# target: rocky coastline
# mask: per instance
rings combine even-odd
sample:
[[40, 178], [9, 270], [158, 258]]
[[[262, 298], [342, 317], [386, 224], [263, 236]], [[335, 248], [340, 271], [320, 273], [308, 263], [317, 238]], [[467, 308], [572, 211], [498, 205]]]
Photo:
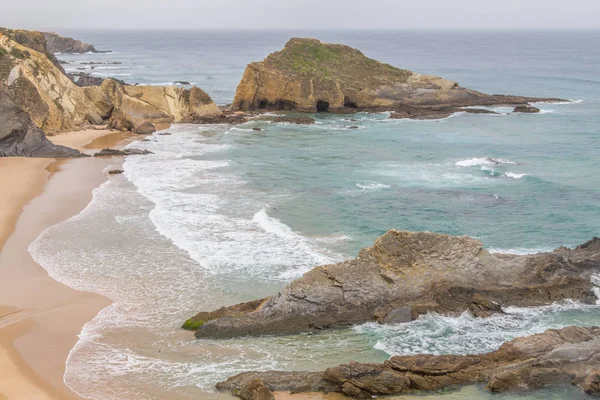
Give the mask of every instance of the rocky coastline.
[[[95, 50], [93, 46], [68, 38], [60, 38], [55, 35], [32, 31], [12, 30], [0, 28], [0, 95], [8, 106], [0, 108], [0, 120], [5, 122], [0, 139], [0, 154], [4, 156], [20, 156], [67, 157], [78, 155], [78, 151], [70, 151], [52, 146], [45, 136], [70, 131], [91, 128], [107, 128], [144, 134], [149, 134], [172, 123], [190, 122], [219, 117], [223, 113], [206, 92], [196, 87], [189, 88], [148, 86], [130, 86], [113, 79], [98, 80], [87, 76], [69, 77], [53, 53], [57, 51], [82, 53]], [[22, 132], [30, 132], [27, 136]]]
[[[267, 111], [282, 115], [261, 118], [277, 123], [312, 125], [317, 121], [306, 115], [296, 116], [285, 113], [351, 113], [389, 111], [392, 119], [442, 119], [458, 112], [477, 114], [495, 114], [484, 107], [504, 105], [514, 107], [514, 113], [538, 113], [535, 102], [561, 102], [565, 99], [488, 94], [461, 87], [459, 83], [382, 64], [347, 46], [323, 43], [314, 39], [291, 39], [282, 50], [246, 68], [231, 106], [218, 107], [208, 93], [184, 80], [176, 83], [191, 87], [129, 85], [120, 80], [97, 78], [83, 72], [67, 74], [54, 53], [103, 53], [92, 45], [53, 33], [0, 29], [0, 157], [14, 156], [60, 158], [87, 156], [77, 150], [53, 144], [46, 136], [87, 128], [105, 128], [148, 135], [173, 123], [215, 124], [243, 124]], [[467, 312], [481, 319], [504, 311], [505, 306], [540, 306], [567, 299], [594, 305], [598, 300], [594, 285], [595, 274], [600, 273], [600, 239], [595, 238], [575, 248], [524, 256], [489, 253], [480, 241], [467, 237], [392, 230], [376, 240], [373, 246], [362, 250], [356, 259], [315, 268], [271, 296], [196, 314], [181, 327], [194, 332], [196, 338], [223, 339], [246, 336], [292, 334], [342, 328], [367, 322], [386, 324], [409, 322], [430, 311], [450, 316]], [[350, 363], [318, 372], [245, 372], [217, 385], [218, 390], [229, 391], [245, 400], [273, 399], [272, 391], [311, 392], [334, 392], [357, 398], [418, 392], [478, 383], [495, 392], [560, 384], [578, 385], [587, 394], [600, 395], [600, 327], [569, 327], [511, 341], [492, 353], [465, 356], [447, 355], [396, 356], [381, 364]], [[93, 155], [97, 157], [151, 155], [148, 150], [106, 148]], [[112, 169], [110, 175], [123, 173], [121, 169]]]
[[[9, 96], [20, 111], [28, 115], [35, 126], [48, 135], [92, 127], [107, 128], [149, 134], [172, 123], [221, 124], [242, 124], [266, 111], [281, 113], [273, 122], [311, 125], [315, 120], [309, 117], [287, 116], [286, 112], [314, 113], [319, 112], [345, 113], [391, 111], [390, 118], [431, 119], [445, 118], [457, 112], [489, 114], [494, 112], [472, 106], [513, 105], [516, 112], [536, 112], [531, 102], [555, 102], [563, 99], [497, 95], [489, 95], [460, 87], [456, 82], [403, 70], [368, 58], [359, 51], [346, 46], [323, 43], [314, 39], [291, 39], [282, 51], [273, 53], [262, 62], [249, 64], [238, 87], [232, 106], [219, 108], [207, 93], [185, 81], [177, 81], [187, 87], [134, 86], [115, 79], [102, 79], [83, 72], [67, 73], [53, 53], [77, 53], [100, 52], [92, 45], [51, 33], [0, 28], [0, 81], [3, 85], [2, 96]], [[72, 153], [51, 147], [40, 135], [30, 135], [23, 149], [35, 147], [38, 151], [19, 150], [15, 144], [23, 140], [17, 131], [27, 131], [28, 122], [0, 109], [0, 118], [11, 122], [20, 129], [4, 133], [5, 141], [0, 143], [0, 155], [44, 154], [48, 156], [65, 157]]]

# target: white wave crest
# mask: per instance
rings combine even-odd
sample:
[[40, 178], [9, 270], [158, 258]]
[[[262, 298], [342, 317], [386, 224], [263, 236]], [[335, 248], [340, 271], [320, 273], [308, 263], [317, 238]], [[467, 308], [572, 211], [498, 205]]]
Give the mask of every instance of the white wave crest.
[[507, 159], [486, 157], [481, 158], [474, 158], [463, 160], [457, 161], [454, 165], [461, 167], [483, 166], [496, 165], [517, 165], [518, 163]]
[[357, 183], [356, 186], [364, 190], [382, 189], [389, 188], [392, 186], [386, 184], [375, 182], [360, 182], [362, 183]]

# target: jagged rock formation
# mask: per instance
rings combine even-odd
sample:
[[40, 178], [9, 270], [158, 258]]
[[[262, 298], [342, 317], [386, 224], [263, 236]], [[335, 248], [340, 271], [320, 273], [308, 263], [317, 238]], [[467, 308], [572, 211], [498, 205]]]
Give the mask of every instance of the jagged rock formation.
[[97, 51], [94, 46], [72, 38], [59, 36], [58, 34], [51, 32], [44, 32], [43, 34], [46, 40], [46, 46], [48, 50], [53, 53], [86, 53], [90, 52], [95, 53], [106, 53], [111, 51]]
[[263, 301], [251, 311], [233, 316], [223, 316], [208, 320], [205, 313], [191, 320], [203, 319], [203, 323], [196, 332], [197, 338], [208, 337], [224, 338], [251, 335], [276, 334], [288, 334], [314, 330], [347, 326], [372, 321], [384, 323], [406, 322], [430, 311], [453, 315], [468, 311], [478, 318], [502, 311], [501, 306], [527, 306], [542, 305], [568, 298], [590, 303], [596, 302], [591, 275], [600, 271], [600, 239], [595, 239], [572, 250], [562, 248], [552, 252], [526, 256], [494, 254], [487, 252], [480, 241], [465, 236], [459, 237], [423, 232], [417, 233], [393, 230], [377, 239], [372, 247], [361, 250], [356, 259], [315, 268], [283, 288], [281, 292]]
[[81, 87], [74, 83], [64, 72], [61, 65], [47, 48], [44, 34], [37, 32], [7, 30], [0, 27], [0, 81], [4, 84], [5, 90], [19, 109], [29, 115], [34, 124], [48, 134], [52, 134], [88, 128], [92, 125], [106, 125], [111, 128], [134, 131], [140, 133], [152, 133], [161, 125], [180, 122], [192, 122], [206, 118], [218, 118], [223, 114], [209, 96], [199, 88], [194, 87], [187, 89], [172, 87], [128, 86], [111, 79], [104, 80], [101, 85]]
[[600, 395], [600, 327], [568, 327], [560, 330], [548, 330], [541, 334], [516, 339], [504, 344], [496, 351], [485, 354], [459, 356], [451, 355], [434, 356], [430, 355], [396, 356], [381, 364], [351, 363], [328, 369], [322, 372], [279, 372], [275, 371], [242, 373], [218, 384], [217, 389], [230, 391], [243, 399], [267, 399], [269, 393], [265, 390], [275, 391], [310, 392], [338, 392], [354, 398], [369, 399], [378, 395], [388, 395], [435, 390], [465, 384], [486, 383], [486, 389], [495, 392], [505, 392], [509, 390], [538, 389], [548, 386], [569, 384], [580, 386], [588, 395]]
[[59, 158], [81, 156], [83, 155], [77, 150], [63, 146], [55, 145], [47, 139], [43, 131], [34, 124], [29, 115], [21, 111], [13, 101], [5, 86], [0, 81], [0, 157], [9, 156], [44, 157]]
[[101, 117], [107, 120], [110, 128], [122, 130], [131, 130], [137, 133], [151, 133], [156, 130], [155, 126], [169, 124], [175, 122], [193, 122], [199, 119], [220, 116], [221, 112], [218, 107], [206, 93], [197, 87], [186, 89], [174, 87], [140, 86], [123, 86], [112, 80], [106, 80], [99, 86], [91, 86], [84, 89], [87, 97], [100, 111]]
[[405, 104], [430, 114], [429, 107], [447, 107], [460, 108], [468, 106], [504, 104], [519, 105], [534, 101], [562, 101], [558, 99], [545, 99], [516, 96], [490, 95], [461, 87], [455, 82], [438, 77], [423, 75], [391, 66], [368, 58], [359, 51], [348, 46], [323, 43], [315, 39], [302, 39], [294, 38], [289, 41], [283, 50], [272, 54], [263, 61], [249, 64], [237, 89], [232, 109], [248, 111], [263, 110], [294, 110], [306, 112], [328, 111], [333, 112], [376, 111], [393, 111]]

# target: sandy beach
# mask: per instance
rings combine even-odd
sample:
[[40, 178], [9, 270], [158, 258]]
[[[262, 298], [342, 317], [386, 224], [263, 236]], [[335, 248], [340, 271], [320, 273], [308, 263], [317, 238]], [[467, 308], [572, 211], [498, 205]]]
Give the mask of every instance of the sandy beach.
[[[41, 266], [34, 262], [27, 250], [29, 245], [44, 230], [79, 213], [92, 199], [92, 190], [107, 179], [105, 169], [109, 166], [120, 166], [122, 158], [86, 158], [67, 160], [12, 158], [0, 158], [0, 230], [0, 376], [0, 399], [72, 399], [79, 398], [63, 382], [66, 360], [83, 325], [109, 304], [108, 300], [96, 294], [78, 292], [53, 280]], [[90, 130], [63, 134], [50, 138], [55, 143], [74, 147], [89, 153], [96, 149], [123, 145], [140, 137], [131, 134], [112, 131]]]

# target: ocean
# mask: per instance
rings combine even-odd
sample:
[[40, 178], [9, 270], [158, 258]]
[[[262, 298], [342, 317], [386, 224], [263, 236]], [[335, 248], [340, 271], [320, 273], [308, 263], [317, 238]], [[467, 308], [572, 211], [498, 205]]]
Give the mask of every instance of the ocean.
[[[244, 31], [127, 31], [119, 32], [73, 31], [61, 32], [114, 52], [104, 54], [58, 55], [69, 72], [85, 68], [95, 76], [120, 78], [130, 83], [165, 85], [188, 80], [208, 92], [218, 104], [229, 104], [246, 65], [282, 48], [289, 37], [314, 37], [359, 48], [369, 57], [421, 73], [441, 76], [482, 92], [571, 99], [563, 104], [538, 104], [541, 114], [511, 114], [509, 108], [494, 108], [500, 115], [457, 114], [439, 121], [389, 120], [387, 114], [315, 115], [316, 125], [301, 126], [252, 121], [241, 126], [173, 125], [170, 136], [152, 136], [150, 141], [130, 144], [156, 153], [151, 156], [126, 158], [123, 175], [115, 176], [94, 191], [93, 200], [82, 213], [45, 231], [30, 247], [31, 254], [55, 279], [72, 287], [105, 295], [114, 302], [86, 325], [68, 359], [65, 382], [82, 396], [94, 399], [187, 399], [217, 397], [213, 384], [241, 371], [261, 369], [318, 370], [352, 360], [379, 362], [398, 354], [465, 354], [492, 351], [509, 339], [569, 325], [600, 325], [600, 308], [568, 301], [534, 309], [508, 308], [506, 314], [480, 320], [466, 314], [455, 318], [430, 314], [410, 323], [386, 326], [367, 324], [348, 329], [315, 334], [222, 340], [198, 340], [178, 327], [195, 313], [270, 295], [314, 266], [350, 259], [390, 228], [478, 237], [490, 251], [525, 254], [581, 244], [600, 232], [600, 31]], [[504, 399], [562, 399], [587, 398], [576, 389], [560, 387], [533, 394], [493, 396]], [[490, 398], [480, 387], [456, 398]], [[120, 62], [92, 68], [84, 62]]]

